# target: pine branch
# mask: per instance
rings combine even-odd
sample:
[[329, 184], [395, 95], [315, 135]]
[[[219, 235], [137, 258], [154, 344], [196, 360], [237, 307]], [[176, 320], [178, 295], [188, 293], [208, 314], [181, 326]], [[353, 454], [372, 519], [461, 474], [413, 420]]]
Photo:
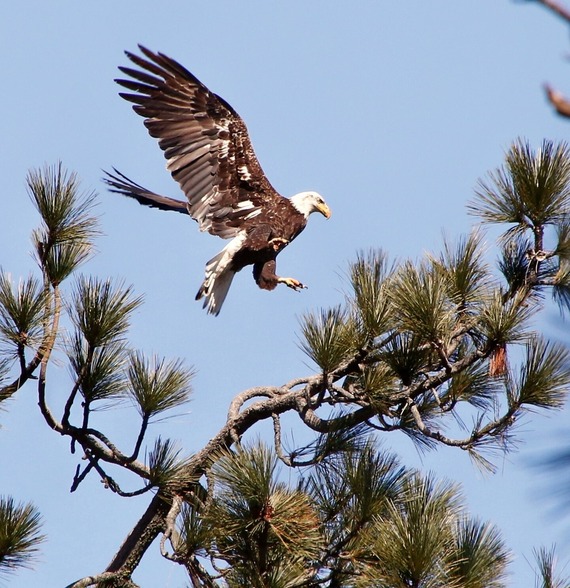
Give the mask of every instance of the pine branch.
[[[286, 578], [306, 566], [291, 556], [286, 567], [272, 559], [276, 552], [299, 541], [292, 519], [318, 527], [301, 493], [291, 493], [273, 480], [273, 467], [262, 453], [246, 455], [240, 446], [243, 435], [264, 419], [272, 419], [277, 456], [290, 467], [314, 465], [337, 468], [342, 457], [361, 448], [363, 437], [371, 428], [402, 431], [427, 447], [443, 444], [469, 451], [501, 446], [506, 451], [510, 430], [526, 406], [558, 407], [570, 384], [568, 356], [557, 347], [536, 341], [531, 343], [518, 379], [505, 373], [501, 379], [484, 372], [490, 360], [514, 342], [528, 342], [528, 321], [539, 309], [532, 296], [539, 287], [557, 283], [561, 292], [567, 283], [554, 258], [564, 261], [570, 212], [570, 160], [566, 147], [545, 142], [538, 154], [519, 141], [508, 154], [506, 167], [493, 176], [494, 186], [483, 187], [476, 207], [487, 221], [515, 223], [505, 238], [517, 249], [503, 256], [509, 292], [501, 292], [481, 258], [481, 238], [474, 234], [452, 246], [446, 242], [443, 255], [389, 268], [382, 253], [362, 254], [350, 270], [352, 293], [344, 306], [305, 315], [302, 324], [302, 348], [318, 367], [318, 373], [277, 386], [258, 387], [243, 391], [231, 402], [226, 423], [201, 451], [183, 460], [171, 441], [158, 438], [145, 464], [137, 461], [149, 423], [165, 411], [182, 405], [188, 398], [192, 373], [179, 362], [132, 353], [126, 365], [126, 385], [122, 374], [126, 347], [124, 340], [130, 313], [139, 303], [128, 289], [112, 287], [109, 281], [79, 279], [68, 310], [75, 330], [67, 349], [75, 380], [59, 423], [46, 401], [47, 367], [57, 332], [61, 304], [59, 282], [85, 259], [81, 250], [94, 233], [91, 217], [74, 210], [68, 193], [58, 203], [53, 196], [63, 181], [56, 173], [50, 180], [57, 189], [33, 190], [46, 225], [36, 233], [36, 247], [44, 273], [45, 309], [41, 333], [47, 347], [40, 357], [39, 406], [49, 426], [82, 447], [89, 464], [75, 473], [73, 489], [94, 469], [111, 490], [123, 496], [135, 496], [156, 487], [156, 495], [106, 571], [127, 584], [143, 553], [162, 532], [162, 554], [185, 564], [199, 584], [207, 586], [212, 577], [198, 562], [206, 553], [229, 564], [229, 573], [245, 583], [251, 579], [239, 565], [235, 550], [241, 549], [242, 562], [255, 557], [259, 582], [268, 585], [273, 577]], [[129, 397], [143, 420], [132, 455], [123, 454], [101, 431], [88, 426], [91, 403], [117, 396], [120, 392]], [[174, 520], [180, 511], [182, 498], [192, 503], [196, 518], [214, 511], [226, 518], [225, 534], [201, 538], [212, 547], [179, 553], [173, 542]], [[313, 442], [287, 453], [282, 446], [281, 415], [295, 412], [307, 427], [321, 435]], [[478, 409], [474, 426], [464, 438], [457, 439], [444, 435], [438, 423], [462, 401]], [[350, 550], [372, 515], [369, 506], [362, 504], [347, 533], [333, 541], [326, 556], [341, 561], [343, 548]], [[125, 469], [149, 483], [134, 492], [124, 492], [113, 479], [108, 464]], [[2, 322], [15, 338], [21, 371], [26, 369], [21, 324]], [[544, 227], [549, 224], [557, 227], [559, 240], [556, 251], [544, 251]], [[81, 428], [70, 423], [73, 406], [80, 394], [85, 400]], [[245, 530], [229, 506], [248, 508], [251, 526]], [[491, 415], [499, 391], [504, 393], [506, 409]], [[340, 562], [333, 583], [358, 560]], [[317, 559], [316, 538], [305, 550], [303, 557]], [[197, 499], [203, 475], [209, 483], [206, 495]], [[365, 477], [353, 472], [353, 492]], [[168, 554], [164, 545], [169, 538], [176, 554]], [[394, 503], [394, 517], [406, 509]], [[254, 529], [254, 541], [241, 542]], [[203, 533], [213, 533], [215, 520]], [[15, 306], [7, 295], [4, 307]], [[228, 453], [236, 445], [236, 456]]]
[[53, 293], [50, 290], [50, 285], [45, 285], [42, 296], [45, 306], [44, 314], [42, 320], [42, 338], [33, 358], [26, 365], [22, 354], [21, 370], [20, 375], [11, 383], [5, 386], [0, 389], [0, 398], [8, 398], [18, 391], [28, 380], [34, 378], [34, 374], [39, 366], [44, 362], [48, 360], [55, 344], [58, 331], [61, 312], [61, 296], [57, 287], [54, 288]]
[[130, 357], [130, 364], [127, 371], [128, 382], [127, 393], [143, 419], [149, 420], [161, 413], [170, 409], [180, 406], [188, 401], [191, 390], [190, 382], [193, 376], [193, 370], [184, 368], [180, 360], [168, 362], [156, 356], [149, 360], [139, 353], [132, 353]]
[[11, 497], [0, 497], [0, 574], [12, 573], [19, 568], [26, 567], [31, 567], [38, 553], [38, 545], [45, 540], [45, 536], [40, 533], [41, 525], [41, 518], [36, 508], [30, 504], [16, 504]]
[[534, 550], [534, 555], [538, 568], [537, 579], [540, 579], [541, 585], [547, 588], [568, 588], [570, 585], [570, 577], [563, 577], [558, 574], [556, 568], [556, 549], [554, 545], [549, 549], [542, 547]]

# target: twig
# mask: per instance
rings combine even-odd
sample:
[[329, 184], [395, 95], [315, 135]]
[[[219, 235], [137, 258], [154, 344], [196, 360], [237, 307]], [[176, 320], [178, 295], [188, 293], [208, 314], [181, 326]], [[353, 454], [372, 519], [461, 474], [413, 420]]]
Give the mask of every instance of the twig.
[[146, 431], [148, 427], [149, 421], [149, 417], [146, 413], [142, 419], [141, 426], [135, 446], [133, 452], [131, 456], [127, 458], [127, 462], [132, 462], [136, 460], [139, 454]]
[[80, 468], [78, 464], [75, 475], [74, 476], [71, 488], [70, 487], [70, 492], [75, 492], [80, 484], [85, 478], [89, 472], [93, 469], [93, 465], [90, 461], [86, 466], [81, 474], [79, 474]]
[[163, 557], [172, 561], [178, 561], [179, 559], [175, 554], [171, 555], [166, 549], [166, 541], [170, 539], [175, 531], [176, 521], [184, 502], [182, 497], [177, 495], [173, 499], [171, 507], [165, 519], [165, 530], [160, 542], [160, 552]]
[[273, 421], [274, 435], [274, 444], [276, 453], [278, 457], [283, 463], [289, 467], [292, 467], [292, 461], [290, 457], [286, 455], [283, 451], [281, 436], [281, 427], [280, 418], [278, 414], [273, 413], [271, 416]]
[[[94, 351], [91, 345], [89, 346], [85, 363], [81, 370], [81, 371], [77, 378], [73, 388], [66, 402], [62, 419], [62, 424], [66, 427], [69, 423], [69, 419], [74, 401], [82, 383], [90, 368], [93, 360], [93, 355]], [[85, 416], [84, 421], [85, 423]]]

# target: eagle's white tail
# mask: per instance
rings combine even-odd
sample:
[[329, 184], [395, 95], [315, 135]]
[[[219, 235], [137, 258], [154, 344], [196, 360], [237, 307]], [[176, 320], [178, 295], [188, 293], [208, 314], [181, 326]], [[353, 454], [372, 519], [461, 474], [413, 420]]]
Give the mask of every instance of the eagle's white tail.
[[208, 262], [206, 266], [205, 278], [196, 296], [196, 300], [205, 298], [203, 306], [209, 314], [218, 315], [220, 311], [236, 272], [231, 267], [231, 263], [235, 254], [241, 247], [246, 238], [245, 233], [241, 233], [231, 240], [225, 248]]

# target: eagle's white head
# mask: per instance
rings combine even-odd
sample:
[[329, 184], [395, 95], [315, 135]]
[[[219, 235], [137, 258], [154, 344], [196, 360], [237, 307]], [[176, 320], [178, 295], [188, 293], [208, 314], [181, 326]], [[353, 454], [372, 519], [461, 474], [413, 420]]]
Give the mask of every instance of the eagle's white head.
[[307, 218], [313, 212], [319, 212], [324, 215], [328, 219], [331, 215], [331, 211], [330, 209], [322, 197], [317, 192], [311, 191], [305, 191], [297, 194], [291, 197], [290, 200], [294, 207]]

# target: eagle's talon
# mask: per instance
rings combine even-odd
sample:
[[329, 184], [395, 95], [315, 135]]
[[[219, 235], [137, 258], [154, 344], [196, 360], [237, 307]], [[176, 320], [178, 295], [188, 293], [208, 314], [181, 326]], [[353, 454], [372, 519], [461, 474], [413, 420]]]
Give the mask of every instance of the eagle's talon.
[[278, 277], [278, 282], [286, 285], [296, 291], [299, 291], [303, 289], [307, 289], [307, 286], [303, 284], [299, 281], [293, 278], [284, 278], [280, 277], [279, 279]]
[[279, 251], [289, 243], [289, 240], [288, 240], [284, 238], [277, 237], [270, 240], [269, 243], [273, 248], [275, 251]]

